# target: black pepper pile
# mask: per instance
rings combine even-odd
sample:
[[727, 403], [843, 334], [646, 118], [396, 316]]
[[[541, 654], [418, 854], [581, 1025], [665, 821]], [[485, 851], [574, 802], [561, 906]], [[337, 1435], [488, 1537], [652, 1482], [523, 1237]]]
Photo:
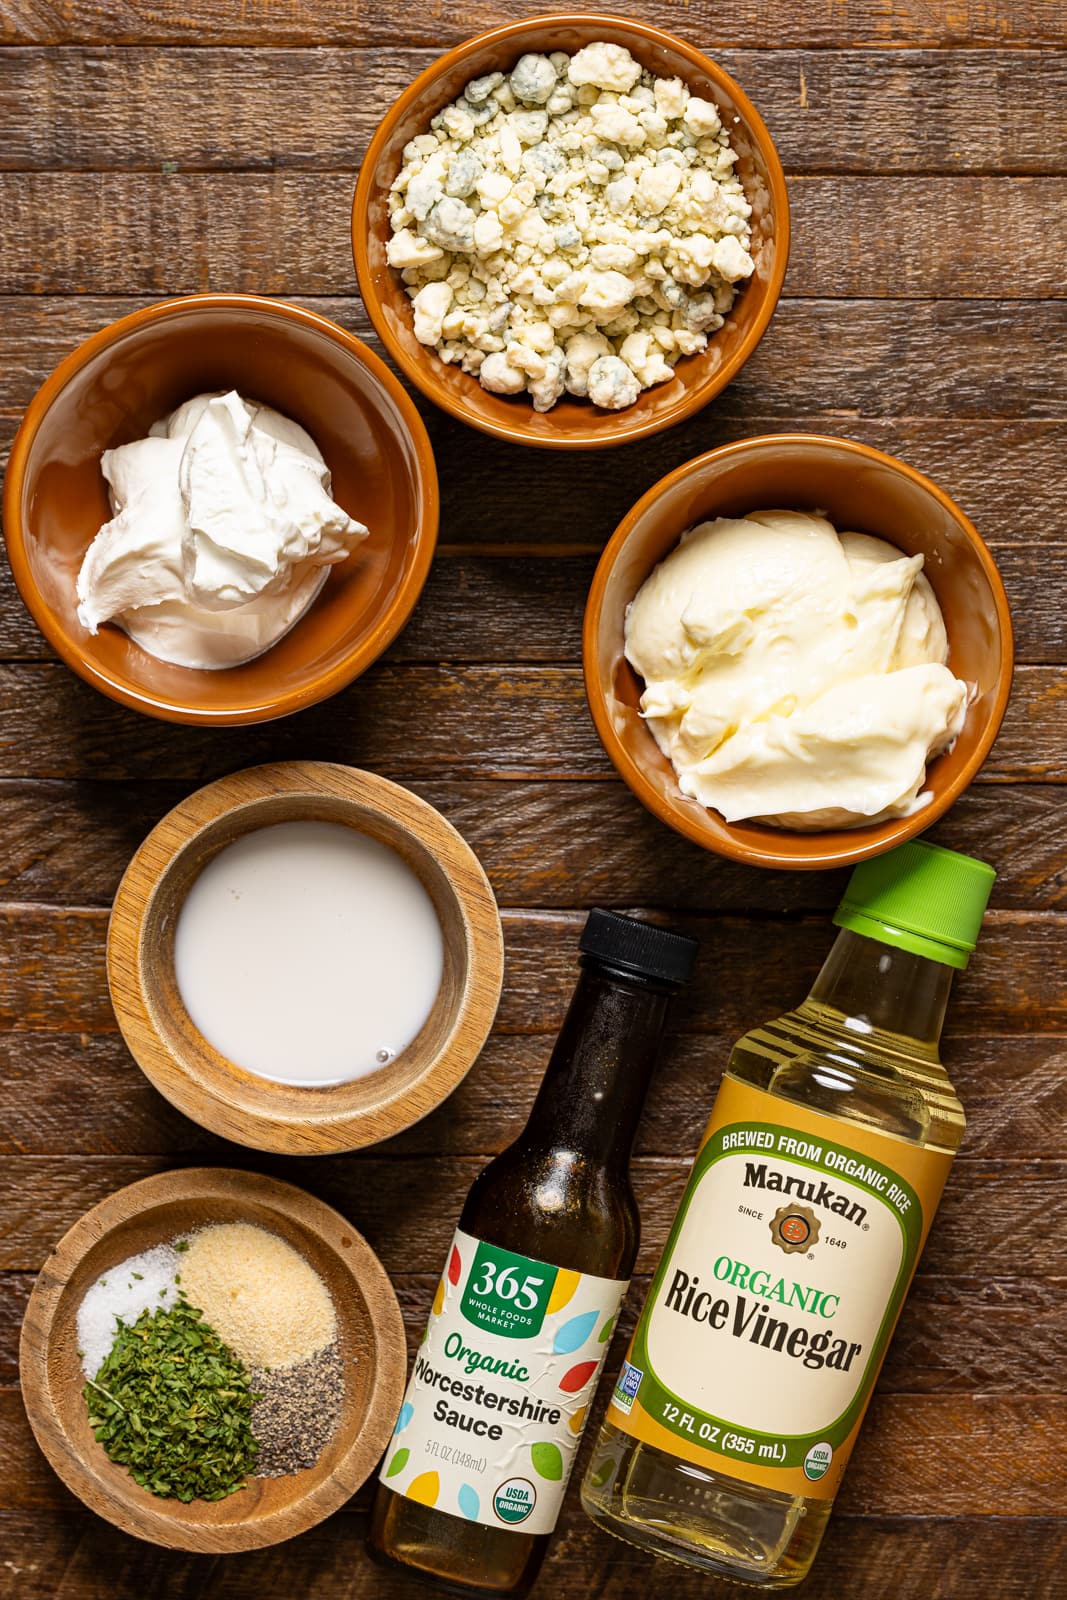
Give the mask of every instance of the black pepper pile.
[[258, 1397], [252, 1406], [251, 1427], [259, 1448], [255, 1474], [262, 1477], [284, 1476], [313, 1466], [337, 1429], [344, 1393], [344, 1372], [336, 1343], [327, 1346], [312, 1357], [289, 1367], [271, 1370], [254, 1367], [251, 1372], [252, 1386]]

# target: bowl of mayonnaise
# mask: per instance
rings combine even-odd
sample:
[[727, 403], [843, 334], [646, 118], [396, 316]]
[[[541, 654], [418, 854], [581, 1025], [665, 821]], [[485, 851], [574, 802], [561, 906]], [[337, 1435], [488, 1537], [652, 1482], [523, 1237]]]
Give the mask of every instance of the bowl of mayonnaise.
[[807, 435], [776, 435], [725, 446], [688, 462], [653, 487], [625, 518], [606, 547], [594, 578], [584, 621], [584, 664], [588, 699], [597, 730], [618, 771], [647, 808], [689, 839], [728, 857], [765, 866], [818, 869], [855, 863], [921, 833], [946, 811], [976, 775], [997, 736], [1010, 692], [1013, 660], [1011, 619], [1004, 587], [990, 552], [962, 510], [929, 479], [885, 453], [849, 440]]
[[338, 691], [377, 658], [403, 626], [426, 580], [436, 541], [439, 496], [432, 452], [422, 421], [400, 383], [368, 348], [332, 321], [303, 308], [254, 296], [208, 294], [154, 304], [103, 328], [64, 360], [31, 401], [12, 448], [3, 501], [4, 532], [15, 583], [42, 633], [71, 668], [92, 685], [126, 706], [172, 721], [217, 725], [269, 721], [315, 703]]

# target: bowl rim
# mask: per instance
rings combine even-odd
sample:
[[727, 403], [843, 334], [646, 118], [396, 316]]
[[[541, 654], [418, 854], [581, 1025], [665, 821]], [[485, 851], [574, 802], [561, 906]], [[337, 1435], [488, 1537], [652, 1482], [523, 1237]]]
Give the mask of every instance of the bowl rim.
[[[790, 243], [790, 220], [788, 194], [782, 163], [765, 122], [744, 90], [716, 61], [686, 41], [649, 23], [605, 12], [540, 13], [488, 29], [446, 52], [421, 72], [391, 106], [375, 130], [359, 170], [352, 205], [351, 231], [355, 270], [362, 300], [379, 338], [404, 374], [430, 401], [464, 423], [496, 438], [537, 448], [568, 450], [606, 449], [645, 438], [675, 426], [707, 405], [731, 382], [759, 344], [777, 308], [787, 268]], [[488, 45], [519, 38], [537, 28], [595, 27], [600, 23], [632, 33], [649, 43], [680, 53], [732, 97], [748, 123], [768, 169], [775, 219], [775, 252], [763, 306], [736, 350], [703, 382], [689, 387], [666, 415], [627, 423], [625, 412], [605, 413], [604, 426], [591, 434], [530, 436], [519, 417], [513, 426], [475, 415], [448, 388], [437, 389], [426, 377], [423, 362], [411, 357], [382, 313], [368, 251], [370, 197], [375, 190], [374, 171], [397, 122], [445, 71]]]
[[[999, 733], [1011, 691], [1014, 669], [1014, 639], [1009, 605], [1002, 577], [984, 540], [958, 504], [930, 478], [893, 455], [858, 441], [832, 435], [788, 432], [760, 435], [723, 445], [688, 460], [653, 484], [624, 517], [603, 549], [591, 584], [583, 620], [582, 655], [587, 705], [600, 739], [617, 772], [645, 807], [678, 833], [706, 849], [745, 864], [785, 870], [825, 870], [856, 865], [922, 833], [949, 809], [978, 773]], [[720, 818], [726, 837], [711, 839], [699, 820], [663, 798], [616, 735], [598, 668], [598, 642], [606, 590], [614, 565], [637, 524], [663, 493], [708, 466], [773, 447], [812, 447], [818, 452], [834, 450], [889, 468], [911, 480], [938, 501], [966, 535], [990, 585], [1000, 631], [1003, 665], [987, 720], [973, 752], [954, 779], [919, 812], [878, 825], [875, 838], [860, 836], [873, 830], [856, 830], [856, 845], [830, 848], [818, 843], [825, 835], [767, 828], [767, 846], [755, 846], [735, 840], [730, 825]], [[775, 833], [792, 840], [803, 839], [809, 846], [803, 855], [787, 854], [774, 842]], [[838, 836], [845, 830], [827, 830]]]
[[[382, 359], [361, 340], [324, 315], [284, 300], [254, 294], [209, 292], [169, 298], [139, 308], [97, 330], [63, 358], [33, 396], [23, 416], [11, 448], [2, 497], [3, 534], [13, 577], [22, 599], [42, 634], [68, 667], [91, 686], [126, 707], [168, 721], [188, 725], [243, 726], [287, 716], [332, 696], [370, 666], [386, 649], [406, 623], [425, 586], [438, 540], [440, 499], [435, 460], [426, 427], [410, 396]], [[31, 573], [27, 549], [27, 527], [21, 511], [32, 445], [52, 404], [81, 369], [129, 332], [205, 308], [239, 315], [247, 311], [265, 312], [282, 322], [299, 324], [329, 339], [374, 376], [397, 408], [413, 446], [424, 509], [413, 533], [414, 557], [399, 586], [389, 611], [362, 646], [312, 683], [242, 705], [215, 709], [183, 706], [150, 691], [133, 691], [91, 661], [43, 598]]]
[[[404, 1390], [407, 1360], [403, 1322], [395, 1290], [380, 1260], [363, 1235], [338, 1210], [300, 1188], [274, 1177], [223, 1167], [195, 1167], [157, 1173], [117, 1189], [82, 1214], [55, 1245], [35, 1281], [21, 1326], [19, 1357], [21, 1387], [27, 1416], [40, 1449], [65, 1486], [95, 1513], [126, 1532], [167, 1548], [223, 1553], [266, 1547], [307, 1531], [344, 1504], [368, 1478], [387, 1443]], [[73, 1448], [55, 1399], [49, 1363], [52, 1329], [72, 1276], [91, 1249], [117, 1227], [159, 1206], [186, 1200], [257, 1204], [281, 1215], [325, 1246], [359, 1287], [373, 1312], [367, 1320], [374, 1334], [374, 1370], [365, 1419], [337, 1465], [297, 1501], [249, 1521], [198, 1528], [196, 1523], [176, 1521], [165, 1509], [167, 1500], [134, 1509], [114, 1494], [86, 1457]]]
[[[330, 762], [288, 761], [242, 769], [197, 789], [162, 817], [131, 857], [115, 895], [107, 929], [106, 960], [110, 999], [126, 1046], [148, 1080], [178, 1110], [212, 1132], [255, 1150], [304, 1156], [354, 1151], [395, 1136], [433, 1112], [458, 1087], [484, 1048], [495, 1019], [503, 984], [504, 952], [499, 908], [483, 866], [460, 833], [435, 807], [402, 786], [371, 772]], [[461, 915], [468, 972], [442, 1046], [417, 1079], [392, 1091], [379, 1105], [353, 1107], [342, 1099], [361, 1079], [326, 1090], [287, 1088], [224, 1063], [251, 1095], [261, 1090], [264, 1104], [253, 1109], [227, 1085], [194, 1077], [159, 1032], [142, 978], [142, 944], [156, 893], [189, 844], [227, 817], [274, 798], [345, 801], [380, 815], [414, 839], [440, 866]], [[270, 1096], [299, 1101], [306, 1092], [306, 1110], [299, 1116], [286, 1104], [271, 1105]], [[412, 1109], [411, 1096], [417, 1084], [424, 1090], [424, 1102]]]

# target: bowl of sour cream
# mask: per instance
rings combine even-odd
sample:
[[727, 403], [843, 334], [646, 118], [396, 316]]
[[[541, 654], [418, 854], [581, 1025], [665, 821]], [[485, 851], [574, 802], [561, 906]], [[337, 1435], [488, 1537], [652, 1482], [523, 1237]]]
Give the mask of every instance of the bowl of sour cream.
[[186, 1115], [220, 1135], [256, 1149], [308, 1154], [356, 1149], [392, 1136], [425, 1116], [456, 1088], [477, 1057], [493, 1023], [502, 984], [503, 944], [495, 899], [480, 863], [456, 829], [431, 806], [396, 783], [332, 762], [284, 762], [240, 771], [196, 791], [159, 821], [132, 858], [116, 894], [109, 925], [107, 958], [110, 992], [120, 1029], [135, 1059], [154, 1086]]
[[120, 703], [171, 721], [225, 725], [269, 720], [314, 704], [340, 689], [378, 657], [403, 626], [426, 580], [436, 541], [439, 498], [432, 452], [419, 414], [398, 381], [368, 348], [330, 320], [303, 308], [254, 296], [209, 294], [154, 304], [102, 329], [63, 361], [31, 402], [13, 445], [2, 501], [4, 530], [11, 567], [24, 602], [55, 651], [85, 680]]
[[727, 857], [765, 866], [817, 869], [856, 863], [917, 835], [943, 814], [976, 775], [997, 736], [1010, 692], [1013, 660], [1011, 619], [1004, 587], [990, 552], [962, 510], [929, 479], [882, 452], [848, 440], [782, 434], [728, 445], [688, 462], [653, 487], [626, 517], [604, 550], [585, 611], [584, 658], [587, 695], [597, 731], [618, 771], [647, 807], [684, 836]]

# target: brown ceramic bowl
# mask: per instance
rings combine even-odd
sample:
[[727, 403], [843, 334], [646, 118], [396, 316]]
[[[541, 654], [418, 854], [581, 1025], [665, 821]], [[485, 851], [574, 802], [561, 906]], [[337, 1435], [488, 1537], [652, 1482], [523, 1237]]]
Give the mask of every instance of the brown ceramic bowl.
[[[439, 497], [433, 457], [424, 426], [410, 398], [379, 358], [333, 322], [297, 306], [252, 296], [211, 294], [157, 303], [103, 328], [64, 360], [32, 400], [13, 445], [4, 489], [3, 525], [11, 566], [22, 597], [45, 637], [70, 667], [94, 687], [129, 707], [172, 721], [213, 725], [253, 723], [286, 715], [324, 699], [344, 686], [380, 655], [404, 624], [426, 580], [436, 541]], [[149, 425], [198, 392], [234, 387], [299, 421], [316, 440], [332, 472], [334, 498], [371, 531], [349, 560], [334, 566], [314, 605], [291, 632], [255, 661], [224, 670], [198, 671], [158, 661], [110, 624], [91, 637], [76, 618], [75, 580], [86, 549], [111, 512], [99, 461], [103, 450], [146, 436]]]
[[[116, 893], [109, 923], [107, 953], [109, 986], [116, 1017], [131, 1053], [153, 1085], [184, 1114], [221, 1136], [253, 1148], [303, 1156], [353, 1150], [391, 1137], [428, 1114], [457, 1087], [479, 1054], [494, 1021], [503, 977], [503, 943], [497, 904], [479, 861], [461, 836], [431, 805], [396, 784], [369, 772], [322, 762], [285, 762], [238, 771], [197, 791], [164, 816], [134, 854]], [[205, 866], [223, 847], [260, 828], [291, 821], [329, 822], [349, 827], [393, 849], [418, 877], [434, 905], [443, 937], [444, 967], [438, 996], [420, 1032], [388, 1065], [361, 1078], [328, 1087], [281, 1084], [249, 1072], [226, 1058], [200, 1033], [185, 1007], [175, 972], [175, 929], [186, 895]]]
[[[59, 1242], [39, 1275], [27, 1307], [20, 1344], [20, 1376], [27, 1413], [39, 1445], [62, 1481], [92, 1510], [126, 1532], [164, 1547], [216, 1554], [266, 1547], [308, 1530], [342, 1505], [369, 1476], [389, 1439], [403, 1393], [406, 1367], [404, 1328], [396, 1297], [385, 1271], [367, 1243], [342, 1215], [298, 1188], [256, 1174], [222, 1169], [194, 1169], [155, 1175], [119, 1190], [88, 1211]], [[285, 1477], [248, 1479], [243, 1489], [215, 1503], [161, 1498], [140, 1487], [123, 1467], [111, 1461], [94, 1437], [82, 1392], [84, 1380], [77, 1351], [77, 1313], [82, 1298], [99, 1276], [134, 1255], [209, 1224], [239, 1222], [259, 1226], [289, 1242], [322, 1278], [334, 1301], [345, 1384], [338, 1429], [314, 1466]]]
[[[620, 775], [653, 813], [687, 838], [722, 855], [751, 864], [788, 869], [820, 869], [846, 866], [876, 855], [924, 831], [946, 811], [974, 778], [996, 738], [1009, 697], [1013, 664], [1012, 626], [1004, 587], [989, 550], [960, 508], [934, 483], [897, 459], [854, 441], [810, 435], [782, 435], [756, 438], [716, 449], [685, 464], [653, 486], [625, 518], [606, 547], [593, 580], [584, 621], [584, 668], [588, 699], [597, 730]], [[672, 768], [638, 715], [642, 683], [624, 656], [624, 614], [639, 588], [687, 528], [709, 518], [775, 508], [821, 511], [837, 527], [882, 537], [909, 554], [920, 553], [946, 622], [952, 672], [977, 687], [963, 728], [951, 750], [932, 761], [926, 777], [933, 801], [911, 816], [856, 829], [803, 833], [748, 822], [730, 823], [680, 792]]]
[[[664, 430], [703, 407], [729, 383], [753, 352], [772, 317], [785, 274], [789, 241], [789, 215], [785, 181], [775, 148], [759, 114], [733, 79], [695, 47], [641, 21], [591, 14], [532, 17], [496, 28], [448, 52], [419, 76], [391, 107], [374, 135], [359, 174], [352, 212], [353, 250], [361, 294], [380, 337], [404, 373], [430, 400], [463, 421], [499, 438], [547, 448], [592, 449], [617, 445]], [[525, 52], [575, 51], [600, 39], [624, 45], [641, 64], [661, 76], [680, 76], [692, 91], [716, 103], [739, 158], [736, 170], [752, 206], [754, 274], [740, 293], [722, 328], [712, 336], [705, 351], [679, 361], [673, 380], [643, 392], [634, 405], [619, 413], [600, 411], [587, 402], [564, 396], [548, 413], [538, 414], [527, 396], [505, 397], [485, 391], [475, 378], [448, 364], [414, 338], [412, 307], [398, 272], [387, 265], [389, 188], [401, 168], [403, 148], [412, 137], [428, 130], [431, 118], [459, 95], [470, 80], [496, 70], [509, 70]]]

